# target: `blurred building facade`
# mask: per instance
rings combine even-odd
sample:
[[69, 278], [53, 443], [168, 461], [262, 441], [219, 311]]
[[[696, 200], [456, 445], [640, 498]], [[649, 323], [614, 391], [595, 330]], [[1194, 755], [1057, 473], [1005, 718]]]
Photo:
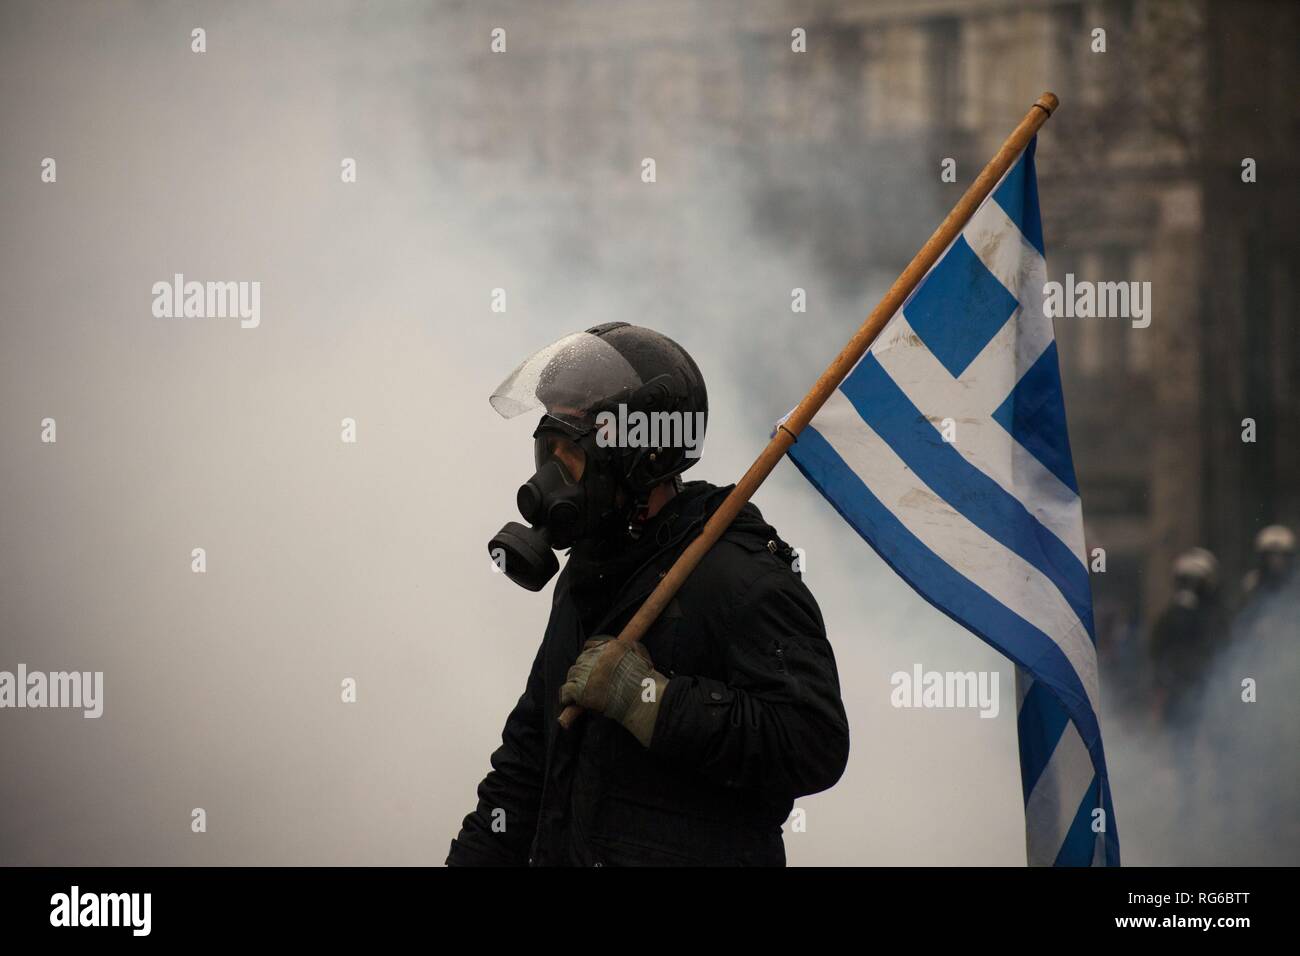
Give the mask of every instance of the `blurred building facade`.
[[[799, 237], [833, 283], [857, 291], [867, 270], [892, 277], [906, 262], [1041, 90], [1054, 89], [1064, 105], [1043, 133], [1038, 156], [1050, 277], [1151, 282], [1153, 322], [1141, 330], [1120, 319], [1057, 319], [1075, 462], [1082, 490], [1089, 548], [1105, 548], [1107, 573], [1094, 576], [1099, 621], [1107, 631], [1140, 633], [1169, 599], [1173, 556], [1197, 544], [1218, 554], [1229, 591], [1249, 567], [1251, 538], [1263, 524], [1300, 524], [1300, 328], [1295, 319], [1300, 256], [1295, 149], [1300, 128], [1296, 57], [1300, 6], [1284, 0], [1223, 4], [1193, 0], [849, 0], [811, 4], [764, 0], [627, 4], [590, 1], [554, 6], [521, 23], [516, 8], [488, 3], [465, 8], [485, 38], [494, 26], [509, 24], [510, 58], [477, 58], [468, 100], [444, 105], [443, 147], [474, 158], [476, 188], [498, 191], [503, 217], [521, 200], [520, 169], [569, 186], [550, 201], [587, 209], [586, 227], [565, 238], [567, 255], [597, 259], [607, 210], [634, 211], [643, 191], [628, 164], [646, 154], [671, 171], [659, 188], [688, 191], [707, 174], [733, 169], [744, 178], [756, 229]], [[685, 245], [647, 251], [649, 269], [691, 253]], [[958, 183], [939, 184], [940, 162], [957, 159]], [[806, 30], [807, 53], [792, 54], [792, 29]], [[1256, 160], [1257, 182], [1241, 181], [1245, 158]], [[1241, 441], [1246, 418], [1255, 421], [1256, 441]]]

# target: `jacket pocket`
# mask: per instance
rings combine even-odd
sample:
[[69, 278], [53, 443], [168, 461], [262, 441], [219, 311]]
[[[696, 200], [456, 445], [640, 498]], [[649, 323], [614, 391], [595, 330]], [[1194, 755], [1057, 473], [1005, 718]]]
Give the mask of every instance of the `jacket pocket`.
[[779, 673], [784, 674], [788, 673], [785, 656], [785, 646], [779, 639], [775, 638], [772, 641], [772, 653], [775, 665]]

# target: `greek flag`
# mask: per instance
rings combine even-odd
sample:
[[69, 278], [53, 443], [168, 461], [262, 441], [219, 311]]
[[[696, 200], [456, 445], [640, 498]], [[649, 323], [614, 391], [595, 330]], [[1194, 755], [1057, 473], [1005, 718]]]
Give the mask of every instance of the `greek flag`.
[[1016, 663], [1018, 731], [1029, 865], [1119, 865], [1119, 847], [1099, 726], [1095, 634], [1079, 494], [1069, 445], [1053, 327], [1042, 308], [1046, 272], [1034, 163], [1034, 139], [788, 451], [794, 463], [888, 564], [927, 600]]

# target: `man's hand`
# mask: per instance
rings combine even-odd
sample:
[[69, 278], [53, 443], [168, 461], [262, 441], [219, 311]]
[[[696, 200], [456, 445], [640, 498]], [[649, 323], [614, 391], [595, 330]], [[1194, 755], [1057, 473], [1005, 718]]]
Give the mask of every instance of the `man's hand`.
[[608, 637], [590, 639], [568, 673], [560, 692], [561, 707], [573, 703], [622, 723], [644, 746], [649, 747], [662, 696], [669, 680], [654, 668], [648, 652], [640, 643], [622, 642]]

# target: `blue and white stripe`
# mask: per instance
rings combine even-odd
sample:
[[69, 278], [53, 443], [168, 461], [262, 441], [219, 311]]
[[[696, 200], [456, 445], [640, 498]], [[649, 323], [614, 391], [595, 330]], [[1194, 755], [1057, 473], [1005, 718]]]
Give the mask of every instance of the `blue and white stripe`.
[[[1098, 722], [1095, 635], [1080, 502], [1070, 453], [1052, 323], [1041, 311], [1046, 274], [1032, 142], [791, 448], [790, 458], [847, 520], [920, 595], [1016, 662], [1018, 725], [1030, 865], [1118, 865], [1119, 848]], [[955, 442], [945, 442], [940, 431], [946, 418], [955, 424]]]

